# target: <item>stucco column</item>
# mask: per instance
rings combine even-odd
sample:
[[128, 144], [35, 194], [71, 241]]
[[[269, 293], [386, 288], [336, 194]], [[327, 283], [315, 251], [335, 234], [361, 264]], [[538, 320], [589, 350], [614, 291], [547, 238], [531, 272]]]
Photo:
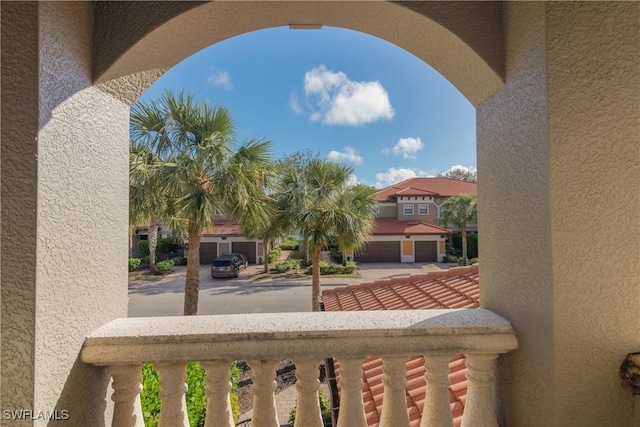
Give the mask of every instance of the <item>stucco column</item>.
[[506, 63], [506, 87], [478, 107], [478, 154], [480, 219], [483, 229], [480, 249], [483, 259], [480, 304], [510, 319], [518, 335], [519, 349], [500, 358], [499, 385], [506, 425], [531, 426], [631, 426], [632, 394], [620, 385], [617, 369], [627, 353], [640, 350], [640, 291], [640, 244], [640, 58], [640, 4], [636, 2], [621, 3], [523, 3], [515, 2], [505, 5]]
[[[108, 396], [108, 377], [102, 369], [82, 364], [78, 358], [85, 336], [106, 322], [127, 315], [127, 273], [124, 261], [127, 255], [128, 189], [128, 105], [91, 85], [93, 4], [85, 2], [69, 3], [46, 2], [40, 3], [2, 2], [2, 261], [2, 409], [21, 409], [39, 411], [68, 410], [68, 420], [59, 420], [66, 425], [103, 425]], [[50, 425], [48, 420], [39, 420], [33, 425]]]

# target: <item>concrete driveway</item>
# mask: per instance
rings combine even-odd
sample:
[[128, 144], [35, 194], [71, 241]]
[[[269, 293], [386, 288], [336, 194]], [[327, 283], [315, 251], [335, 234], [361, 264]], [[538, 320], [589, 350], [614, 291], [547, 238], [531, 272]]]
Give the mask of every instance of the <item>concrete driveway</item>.
[[[295, 279], [265, 279], [256, 280], [256, 275], [262, 272], [263, 267], [253, 265], [242, 271], [239, 278], [210, 278], [210, 267], [204, 264], [200, 269], [199, 314], [228, 314], [272, 312], [302, 312], [311, 310], [311, 278]], [[129, 283], [129, 300], [128, 313], [129, 317], [165, 316], [181, 316], [183, 312], [184, 290], [186, 267], [176, 266], [173, 273], [153, 281], [133, 281]], [[431, 271], [450, 267], [452, 264], [418, 263], [371, 263], [358, 265], [359, 278], [323, 278], [321, 282], [324, 289]]]

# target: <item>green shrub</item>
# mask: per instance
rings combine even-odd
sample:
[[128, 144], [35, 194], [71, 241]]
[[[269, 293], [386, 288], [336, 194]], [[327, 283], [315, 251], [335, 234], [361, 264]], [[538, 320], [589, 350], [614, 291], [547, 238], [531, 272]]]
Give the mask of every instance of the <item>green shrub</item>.
[[139, 256], [143, 258], [150, 255], [149, 246], [149, 241], [145, 239], [146, 240], [140, 240], [138, 243], [138, 252]]
[[338, 247], [332, 246], [330, 248], [331, 255], [334, 262], [337, 263], [342, 264], [343, 262], [343, 258], [342, 253], [339, 249]]
[[[186, 401], [190, 427], [202, 427], [204, 424], [207, 403], [205, 391], [206, 385], [206, 374], [204, 370], [198, 362], [192, 362], [187, 365], [187, 376], [186, 381], [188, 388], [186, 395]], [[142, 381], [143, 389], [140, 395], [144, 421], [146, 427], [155, 427], [158, 425], [161, 408], [161, 403], [159, 399], [159, 393], [160, 389], [158, 372], [154, 370], [152, 364], [145, 364], [142, 368]], [[241, 372], [235, 364], [231, 366], [231, 375], [232, 391], [230, 396], [232, 413], [235, 421], [239, 414], [239, 408], [237, 394], [237, 388], [238, 382]]]
[[477, 257], [473, 258], [472, 257], [469, 261], [470, 264], [478, 264], [479, 262], [479, 258]]
[[279, 248], [283, 250], [297, 250], [299, 246], [299, 242], [297, 240], [293, 239], [289, 239], [280, 243]]
[[174, 257], [170, 260], [174, 262], [174, 265], [187, 265], [187, 258], [181, 257]]
[[[318, 396], [321, 413], [323, 425], [325, 427], [332, 427], [331, 410], [331, 406], [328, 399], [324, 394], [323, 390], [318, 390]], [[290, 411], [288, 423], [291, 425], [294, 425], [296, 416], [296, 407], [294, 406]]]
[[167, 254], [175, 252], [176, 246], [172, 238], [160, 238], [158, 240], [157, 238], [156, 253], [159, 254]]
[[141, 259], [139, 258], [129, 258], [128, 261], [128, 269], [129, 271], [133, 271], [137, 269], [140, 265], [141, 263]]
[[277, 260], [281, 253], [281, 250], [278, 248], [276, 248], [269, 251], [268, 257], [269, 263], [273, 263]]
[[[330, 264], [325, 261], [320, 261], [320, 275], [341, 274], [349, 274], [356, 270], [357, 266], [356, 262], [352, 261], [347, 262], [346, 265], [338, 264]], [[308, 274], [312, 274], [313, 267], [308, 268]]]
[[171, 260], [167, 260], [165, 261], [161, 261], [156, 264], [156, 268], [159, 273], [163, 274], [167, 273], [171, 271], [175, 263]]
[[150, 255], [147, 255], [143, 257], [142, 260], [143, 263], [149, 265], [150, 263]]
[[444, 258], [443, 262], [448, 263], [458, 263], [459, 261], [457, 256], [451, 255], [446, 255]]
[[[474, 258], [478, 257], [478, 234], [471, 232], [467, 232], [467, 254], [468, 258]], [[451, 238], [453, 247], [455, 255], [462, 256], [462, 238], [460, 232], [454, 232]]]
[[283, 273], [290, 270], [295, 268], [300, 265], [301, 261], [300, 259], [292, 259], [278, 263], [274, 266], [276, 273]]

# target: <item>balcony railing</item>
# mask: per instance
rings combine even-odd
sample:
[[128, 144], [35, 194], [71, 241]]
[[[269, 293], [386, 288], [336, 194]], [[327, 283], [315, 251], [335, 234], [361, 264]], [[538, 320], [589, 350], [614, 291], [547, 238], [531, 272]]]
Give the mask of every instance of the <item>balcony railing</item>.
[[116, 319], [98, 329], [86, 339], [81, 358], [86, 363], [105, 367], [113, 379], [114, 427], [144, 427], [139, 398], [142, 363], [152, 362], [159, 372], [162, 404], [159, 426], [188, 426], [185, 398], [186, 364], [191, 361], [200, 361], [206, 372], [208, 404], [205, 425], [227, 427], [234, 426], [230, 408], [230, 364], [236, 360], [247, 360], [253, 375], [253, 427], [279, 427], [274, 399], [276, 360], [289, 359], [295, 363], [298, 393], [296, 427], [322, 427], [317, 392], [319, 387], [318, 368], [323, 358], [335, 357], [340, 363], [341, 402], [338, 427], [366, 427], [362, 397], [362, 360], [370, 355], [383, 357], [385, 386], [380, 427], [403, 427], [409, 425], [405, 399], [406, 375], [404, 362], [410, 355], [424, 355], [428, 383], [421, 427], [453, 425], [448, 396], [448, 361], [454, 354], [466, 354], [468, 385], [467, 401], [462, 421], [462, 426], [497, 426], [493, 389], [496, 356], [518, 347], [514, 332], [508, 321], [488, 310], [422, 310], [295, 313]]

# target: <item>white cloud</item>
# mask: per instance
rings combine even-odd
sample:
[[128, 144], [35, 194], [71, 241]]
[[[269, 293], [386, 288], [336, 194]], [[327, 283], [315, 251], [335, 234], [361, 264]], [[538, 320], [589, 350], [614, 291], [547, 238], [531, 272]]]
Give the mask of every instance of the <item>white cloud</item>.
[[233, 84], [232, 83], [228, 72], [220, 70], [214, 69], [211, 74], [207, 77], [207, 81], [210, 85], [214, 87], [218, 87], [229, 90], [233, 88]]
[[[423, 149], [424, 145], [420, 138], [407, 137], [409, 138], [402, 138], [396, 143], [392, 149], [392, 152], [396, 155], [401, 155], [405, 159], [415, 159], [417, 152]], [[388, 149], [384, 150], [388, 153]]]
[[327, 157], [329, 161], [337, 162], [348, 161], [357, 164], [361, 164], [363, 160], [362, 156], [359, 155], [357, 151], [347, 145], [342, 151], [336, 151], [334, 150], [330, 151]]
[[379, 188], [383, 188], [410, 178], [418, 176], [418, 172], [411, 168], [398, 168], [398, 169], [391, 167], [385, 172], [377, 173], [375, 177], [376, 181], [375, 187]]
[[349, 178], [348, 181], [348, 185], [353, 186], [359, 183], [358, 179], [356, 175], [352, 174]]
[[310, 117], [311, 121], [318, 121], [326, 125], [337, 125], [358, 126], [384, 119], [389, 120], [394, 116], [394, 110], [390, 103], [387, 92], [378, 81], [361, 82], [351, 81], [345, 73], [328, 70], [323, 64], [306, 72], [304, 78], [304, 88], [307, 101], [311, 109]]
[[295, 93], [292, 93], [289, 101], [290, 107], [295, 114], [301, 114], [302, 112], [302, 108], [300, 107], [298, 99]]

